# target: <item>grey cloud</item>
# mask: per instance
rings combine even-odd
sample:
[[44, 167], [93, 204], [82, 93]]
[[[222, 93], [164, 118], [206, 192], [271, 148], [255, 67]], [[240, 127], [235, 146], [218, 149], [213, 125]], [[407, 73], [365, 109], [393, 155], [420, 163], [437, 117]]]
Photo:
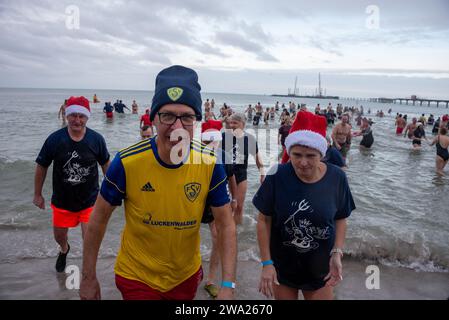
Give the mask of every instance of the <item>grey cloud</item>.
[[246, 36], [247, 37], [267, 44], [273, 41], [272, 37], [264, 31], [262, 27], [259, 23], [253, 24], [251, 25], [246, 22], [242, 20], [238, 24], [239, 28], [243, 31]]
[[259, 59], [265, 61], [279, 61], [274, 57], [266, 52], [265, 48], [260, 44], [253, 41], [249, 40], [240, 34], [233, 32], [216, 32], [216, 40], [223, 44], [228, 45], [239, 48], [245, 51], [256, 54]]
[[334, 54], [341, 57], [343, 56], [343, 53], [336, 49], [340, 46], [334, 41], [329, 39], [318, 38], [316, 37], [313, 37], [309, 38], [308, 43], [309, 45], [318, 49], [319, 49], [324, 52]]
[[197, 43], [199, 44], [195, 44], [195, 48], [204, 54], [208, 54], [218, 56], [224, 58], [228, 57], [230, 56], [224, 53], [218, 48], [212, 46], [206, 43]]

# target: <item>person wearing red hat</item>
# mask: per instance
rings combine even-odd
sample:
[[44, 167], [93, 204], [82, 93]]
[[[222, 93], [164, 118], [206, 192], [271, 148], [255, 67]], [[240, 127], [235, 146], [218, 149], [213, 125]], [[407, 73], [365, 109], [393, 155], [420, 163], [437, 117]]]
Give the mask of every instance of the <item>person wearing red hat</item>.
[[[212, 131], [214, 130], [220, 132], [220, 131], [223, 127], [222, 121], [209, 119], [207, 120], [201, 124], [201, 132], [203, 133], [207, 131]], [[221, 133], [220, 134], [221, 136]]]
[[267, 175], [263, 183], [253, 198], [253, 203], [259, 212], [257, 224], [257, 232], [262, 268], [259, 289], [264, 295], [278, 299], [297, 299], [300, 290], [305, 299], [333, 299], [333, 289], [342, 279], [342, 259], [347, 218], [355, 208], [346, 175], [339, 167], [320, 161], [327, 151], [326, 132], [327, 122], [325, 118], [302, 110], [296, 118], [291, 131], [285, 142], [286, 148], [290, 161], [272, 168]]
[[82, 97], [71, 97], [67, 100], [65, 111], [68, 125], [51, 134], [46, 140], [36, 160], [36, 165], [33, 203], [41, 209], [45, 209], [45, 199], [41, 193], [49, 165], [53, 162], [53, 193], [51, 199], [51, 206], [53, 214], [54, 237], [60, 247], [60, 251], [55, 265], [57, 272], [64, 272], [66, 264], [66, 258], [70, 248], [68, 241], [68, 229], [76, 226], [81, 223], [83, 237], [85, 232], [89, 218], [99, 190], [97, 162], [100, 165], [104, 175], [108, 167], [110, 156], [104, 139], [100, 134], [85, 126], [90, 116], [90, 109], [89, 102], [86, 98]]
[[[217, 161], [223, 164], [228, 182], [229, 186], [229, 191], [232, 198], [231, 203], [231, 208], [234, 213], [238, 205], [236, 199], [237, 186], [231, 156], [219, 148], [222, 137], [220, 130], [222, 127], [221, 121], [210, 120], [202, 123], [201, 137], [202, 143], [206, 144], [208, 148], [213, 149], [217, 157]], [[215, 220], [209, 205], [206, 205], [203, 214], [201, 222], [208, 225], [211, 233], [212, 246], [211, 246], [209, 262], [209, 272], [207, 272], [205, 284], [204, 288], [212, 298], [216, 298], [218, 295], [219, 288], [216, 284], [217, 276], [219, 268], [220, 257], [218, 245], [218, 235]]]

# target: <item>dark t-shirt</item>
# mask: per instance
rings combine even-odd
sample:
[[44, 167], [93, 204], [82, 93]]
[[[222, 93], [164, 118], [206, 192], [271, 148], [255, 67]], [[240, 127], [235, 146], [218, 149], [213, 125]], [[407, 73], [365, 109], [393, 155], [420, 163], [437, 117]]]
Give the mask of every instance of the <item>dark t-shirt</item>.
[[281, 284], [304, 290], [315, 290], [324, 286], [324, 278], [329, 271], [329, 254], [334, 245], [336, 220], [347, 218], [355, 208], [355, 206], [345, 172], [339, 168], [327, 163], [327, 171], [321, 180], [315, 183], [304, 183], [297, 176], [291, 163], [278, 165], [276, 173], [267, 175], [263, 183], [253, 198], [253, 203], [258, 210], [265, 215], [272, 217], [270, 244], [270, 252]]
[[103, 111], [104, 109], [104, 112], [108, 113], [113, 112], [113, 108], [112, 106], [108, 104], [109, 105], [105, 105]]
[[281, 144], [284, 148], [285, 146], [285, 140], [288, 135], [291, 128], [291, 125], [284, 125], [280, 127], [278, 132], [281, 137]]
[[333, 146], [329, 146], [326, 152], [326, 154], [322, 161], [328, 163], [341, 167], [345, 166], [345, 161], [342, 156], [340, 152], [334, 147]]
[[104, 138], [98, 133], [88, 128], [83, 139], [78, 142], [73, 141], [69, 136], [67, 126], [51, 134], [45, 142], [36, 160], [38, 164], [46, 168], [53, 162], [53, 192], [51, 201], [56, 207], [74, 212], [81, 211], [94, 205], [99, 190], [97, 161], [101, 166], [108, 162], [110, 156], [108, 152]]
[[255, 137], [247, 133], [246, 132], [242, 138], [236, 138], [233, 134], [225, 131], [222, 135], [222, 140], [220, 146], [225, 152], [232, 155], [232, 159], [234, 166], [234, 171], [243, 169], [246, 171], [248, 165], [248, 161], [249, 153], [255, 157], [258, 152], [258, 146]]

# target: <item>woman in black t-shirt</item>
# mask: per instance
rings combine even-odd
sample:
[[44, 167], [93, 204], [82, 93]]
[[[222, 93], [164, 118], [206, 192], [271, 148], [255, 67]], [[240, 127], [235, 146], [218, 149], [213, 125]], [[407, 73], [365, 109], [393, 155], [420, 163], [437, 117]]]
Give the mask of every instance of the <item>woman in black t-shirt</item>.
[[246, 195], [247, 187], [247, 179], [248, 159], [250, 154], [255, 158], [256, 164], [260, 172], [260, 181], [262, 182], [264, 178], [263, 165], [261, 158], [258, 152], [258, 146], [255, 137], [249, 134], [244, 132], [245, 124], [246, 123], [244, 114], [240, 113], [235, 113], [230, 117], [229, 125], [231, 130], [226, 130], [223, 134], [221, 149], [232, 155], [233, 168], [237, 186], [236, 198], [237, 202], [237, 207], [234, 213], [234, 219], [237, 225], [242, 223], [243, 206]]

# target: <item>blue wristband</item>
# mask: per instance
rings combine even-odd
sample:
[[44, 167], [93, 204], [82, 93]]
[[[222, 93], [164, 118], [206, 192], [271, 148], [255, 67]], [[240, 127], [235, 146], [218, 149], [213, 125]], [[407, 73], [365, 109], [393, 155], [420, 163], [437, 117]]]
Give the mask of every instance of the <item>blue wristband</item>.
[[261, 262], [262, 266], [273, 265], [274, 264], [272, 260], [265, 260], [267, 261], [263, 261]]
[[235, 283], [230, 281], [222, 281], [221, 284], [222, 287], [230, 288], [235, 289]]

